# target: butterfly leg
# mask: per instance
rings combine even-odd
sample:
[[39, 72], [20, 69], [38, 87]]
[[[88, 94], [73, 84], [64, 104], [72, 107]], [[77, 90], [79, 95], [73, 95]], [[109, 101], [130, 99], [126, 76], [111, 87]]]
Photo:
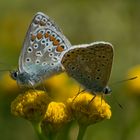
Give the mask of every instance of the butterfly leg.
[[21, 92], [21, 93], [25, 93], [26, 89], [26, 88], [17, 81], [17, 86]]
[[115, 101], [115, 104], [116, 102], [118, 106], [122, 109], [124, 109], [124, 108], [119, 102], [114, 94], [112, 94], [112, 96]]
[[[114, 96], [112, 93], [112, 96], [115, 100], [118, 106], [122, 109], [123, 109], [123, 107]], [[101, 97], [101, 106], [102, 104], [102, 100], [104, 99], [105, 101], [105, 94], [102, 94]]]
[[76, 98], [80, 93], [80, 88], [82, 87], [79, 86], [78, 92], [74, 98], [73, 101], [73, 103]]
[[81, 86], [79, 86], [79, 88], [78, 92], [74, 98], [73, 101], [74, 103], [74, 101], [78, 95], [86, 90], [87, 89], [82, 89], [84, 90], [80, 91]]
[[94, 96], [89, 102], [89, 106], [94, 99], [95, 99], [96, 95], [95, 93]]
[[32, 90], [34, 90], [34, 92], [37, 92], [35, 87], [34, 86], [30, 80], [29, 82]]
[[44, 91], [47, 92], [46, 86], [45, 85], [44, 80], [45, 79], [41, 78], [41, 84]]
[[105, 99], [104, 96], [104, 94], [101, 94], [101, 106], [102, 104], [103, 99]]

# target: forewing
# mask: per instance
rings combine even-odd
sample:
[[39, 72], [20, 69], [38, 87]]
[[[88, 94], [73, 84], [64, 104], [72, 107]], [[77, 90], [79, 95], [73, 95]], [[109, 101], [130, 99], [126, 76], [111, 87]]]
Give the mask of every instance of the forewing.
[[87, 89], [93, 92], [101, 92], [107, 84], [110, 76], [112, 66], [113, 56], [113, 48], [111, 44], [106, 42], [96, 42], [91, 44], [79, 45], [74, 47], [67, 51], [64, 55], [61, 62], [65, 69], [67, 73], [81, 84]]
[[31, 73], [35, 73], [33, 74], [48, 76], [61, 72], [62, 70], [60, 63], [60, 60], [62, 53], [63, 52], [72, 46], [71, 45], [71, 44], [63, 34], [57, 25], [46, 15], [40, 12], [38, 12], [34, 17], [30, 25], [25, 38], [22, 50], [20, 55], [19, 62], [19, 68], [20, 72], [24, 71], [30, 74]]

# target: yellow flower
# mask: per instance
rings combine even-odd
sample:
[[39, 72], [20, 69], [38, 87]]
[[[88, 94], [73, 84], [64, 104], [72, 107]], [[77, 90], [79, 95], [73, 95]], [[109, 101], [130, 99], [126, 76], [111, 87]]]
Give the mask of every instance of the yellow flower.
[[60, 73], [62, 74], [56, 75], [50, 78], [45, 81], [45, 86], [46, 84], [47, 89], [49, 89], [49, 93], [50, 93], [52, 98], [56, 101], [64, 101], [68, 98], [75, 95], [78, 92], [79, 88], [79, 84], [76, 82], [65, 73]]
[[7, 72], [3, 74], [0, 81], [0, 86], [2, 90], [6, 93], [16, 93], [20, 90], [15, 80], [13, 80], [10, 76], [9, 72]]
[[48, 106], [47, 110], [43, 119], [42, 123], [41, 124], [42, 130], [47, 136], [50, 133], [54, 133], [60, 130], [60, 128], [64, 126], [66, 124], [72, 119], [71, 115], [72, 115], [70, 111], [64, 103], [58, 102], [51, 102]]
[[127, 74], [127, 78], [133, 77], [137, 76], [137, 78], [133, 80], [129, 81], [126, 83], [126, 87], [128, 90], [127, 94], [128, 93], [132, 93], [135, 94], [140, 95], [140, 65], [138, 65], [134, 67], [129, 70]]
[[76, 97], [70, 98], [67, 100], [68, 105], [72, 110], [73, 114], [75, 118], [79, 123], [80, 124], [87, 125], [92, 124], [105, 119], [110, 119], [111, 115], [111, 113], [110, 106], [100, 97], [102, 96], [97, 95], [93, 100], [94, 95], [92, 95], [86, 92], [87, 93], [82, 93], [80, 94], [75, 98]]
[[16, 115], [14, 116], [19, 116], [29, 120], [32, 121], [39, 122], [43, 118], [46, 111], [48, 105], [50, 101], [50, 99], [44, 91], [35, 90], [33, 91], [34, 90], [30, 90], [28, 91], [24, 94], [19, 95], [12, 103], [11, 106], [11, 110], [12, 114]]

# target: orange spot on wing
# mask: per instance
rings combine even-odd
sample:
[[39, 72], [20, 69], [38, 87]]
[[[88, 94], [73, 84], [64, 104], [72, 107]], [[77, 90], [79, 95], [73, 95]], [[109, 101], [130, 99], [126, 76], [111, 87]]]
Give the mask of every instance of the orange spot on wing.
[[56, 39], [52, 36], [50, 36], [50, 40], [53, 41]]
[[59, 43], [56, 39], [53, 41], [53, 45], [59, 45]]
[[36, 36], [32, 34], [31, 37], [31, 41], [34, 41], [36, 37]]
[[44, 38], [46, 38], [50, 37], [49, 36], [48, 32], [47, 34], [46, 32], [44, 36], [46, 37]]
[[46, 38], [50, 37], [49, 36], [48, 32], [47, 34], [46, 32], [44, 36], [46, 37], [44, 38]]
[[40, 33], [38, 33], [37, 36], [38, 39], [40, 39], [44, 36]]
[[56, 51], [60, 52], [64, 51], [64, 48], [63, 47], [59, 45], [58, 47], [57, 45]]

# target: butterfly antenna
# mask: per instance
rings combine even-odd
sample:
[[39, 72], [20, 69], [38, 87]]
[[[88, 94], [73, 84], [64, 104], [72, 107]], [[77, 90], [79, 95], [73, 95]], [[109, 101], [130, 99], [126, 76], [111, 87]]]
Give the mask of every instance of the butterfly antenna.
[[[131, 80], [136, 80], [134, 79], [138, 78], [138, 76], [136, 76], [123, 80], [118, 81], [111, 84], [112, 85], [119, 84], [125, 82], [127, 82]], [[124, 109], [122, 105], [119, 103], [114, 94], [112, 94], [112, 96], [115, 101], [121, 109]]]
[[9, 71], [9, 72], [13, 70], [7, 69], [0, 69], [0, 72]]
[[119, 102], [115, 96], [115, 95], [112, 94], [113, 99], [114, 99], [118, 106], [122, 109], [124, 109], [124, 108]]
[[[11, 68], [9, 69], [10, 68], [6, 69], [8, 68], [0, 69], [0, 72], [8, 71], [11, 72], [12, 70], [12, 66], [9, 65], [7, 66]], [[0, 64], [4, 65], [2, 64], [6, 65], [8, 64], [1, 62], [0, 63]]]
[[[13, 69], [14, 66], [12, 66], [6, 63], [2, 62], [0, 62], [0, 65], [4, 65], [10, 68], [11, 69]], [[6, 70], [4, 71], [8, 71], [10, 70]]]
[[131, 80], [136, 80], [134, 79], [138, 78], [138, 76], [134, 76], [136, 77], [132, 77], [127, 79], [122, 80], [112, 83], [112, 85], [117, 84], [124, 83], [122, 82], [127, 82]]

